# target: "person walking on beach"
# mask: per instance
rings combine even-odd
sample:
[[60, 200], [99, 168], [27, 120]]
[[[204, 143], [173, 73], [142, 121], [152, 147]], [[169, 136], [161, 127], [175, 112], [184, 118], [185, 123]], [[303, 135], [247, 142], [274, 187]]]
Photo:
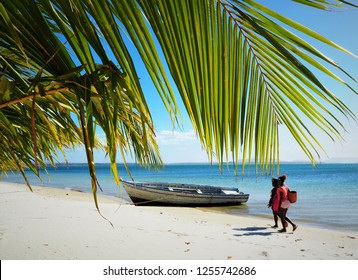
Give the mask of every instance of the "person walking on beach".
[[287, 222], [291, 224], [294, 232], [297, 228], [297, 225], [292, 222], [286, 215], [287, 215], [288, 208], [290, 207], [290, 203], [288, 199], [288, 194], [289, 190], [288, 186], [284, 183], [287, 177], [286, 175], [281, 175], [278, 179], [278, 183], [279, 187], [277, 190], [277, 196], [279, 201], [278, 206], [278, 214], [280, 218], [283, 228], [278, 232], [286, 232]]
[[[274, 208], [278, 209], [278, 205], [279, 201], [277, 195], [277, 190], [279, 186], [278, 183], [278, 179], [274, 178], [272, 178], [272, 187], [270, 199], [267, 206], [272, 209], [272, 210], [274, 221], [275, 224], [271, 227], [273, 228], [277, 228], [278, 226], [278, 211], [274, 209]], [[276, 207], [273, 206], [276, 205]]]

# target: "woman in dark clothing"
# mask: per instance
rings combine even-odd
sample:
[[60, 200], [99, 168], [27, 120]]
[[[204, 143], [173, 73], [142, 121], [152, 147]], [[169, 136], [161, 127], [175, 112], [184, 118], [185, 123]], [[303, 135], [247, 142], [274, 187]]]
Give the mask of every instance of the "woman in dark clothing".
[[277, 228], [278, 226], [278, 212], [274, 210], [274, 203], [276, 199], [277, 201], [277, 190], [279, 186], [278, 183], [278, 179], [274, 178], [272, 178], [272, 187], [270, 199], [268, 203], [268, 207], [272, 209], [274, 221], [275, 222], [274, 226], [271, 227], [273, 228]]

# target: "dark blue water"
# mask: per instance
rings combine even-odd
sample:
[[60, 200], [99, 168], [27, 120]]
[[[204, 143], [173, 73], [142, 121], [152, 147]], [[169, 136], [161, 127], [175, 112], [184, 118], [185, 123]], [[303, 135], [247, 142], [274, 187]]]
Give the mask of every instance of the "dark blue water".
[[[358, 164], [323, 164], [315, 168], [308, 164], [281, 164], [281, 172], [288, 176], [286, 182], [290, 189], [298, 191], [298, 201], [289, 208], [288, 216], [298, 223], [306, 223], [314, 226], [347, 230], [353, 230], [358, 231]], [[271, 188], [271, 176], [256, 176], [252, 166], [249, 177], [246, 170], [242, 179], [241, 173], [235, 177], [233, 166], [221, 173], [216, 165], [200, 164], [171, 164], [159, 171], [153, 170], [149, 171], [136, 165], [130, 165], [131, 174], [136, 181], [152, 181], [165, 182], [194, 183], [207, 185], [226, 186], [237, 188], [250, 195], [247, 205], [212, 209], [216, 211], [221, 211], [232, 214], [246, 214], [271, 217], [271, 211], [267, 206]], [[72, 165], [68, 166], [59, 166], [55, 169], [49, 168], [47, 173], [42, 171], [42, 183], [31, 173], [27, 171], [31, 184], [36, 185], [60, 188], [71, 188], [91, 193], [91, 189], [88, 170], [86, 165]], [[98, 179], [104, 194], [121, 197], [128, 199], [125, 191], [116, 185], [107, 164], [96, 165]], [[2, 181], [24, 183], [23, 178], [18, 173], [11, 173], [2, 177]], [[123, 165], [118, 165], [119, 176], [127, 180], [131, 180]]]

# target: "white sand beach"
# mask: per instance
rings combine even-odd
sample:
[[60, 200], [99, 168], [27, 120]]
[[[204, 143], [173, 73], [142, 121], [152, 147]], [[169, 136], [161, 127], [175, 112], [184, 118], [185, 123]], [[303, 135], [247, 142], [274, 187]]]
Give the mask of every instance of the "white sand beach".
[[254, 260], [354, 260], [358, 259], [358, 233], [315, 228], [301, 225], [293, 234], [290, 227], [288, 233], [279, 233], [270, 227], [272, 220], [244, 215], [231, 215], [194, 208], [166, 207], [141, 207], [121, 204], [107, 197], [100, 196], [99, 200], [101, 212], [113, 225], [100, 216], [95, 207], [91, 194], [53, 188], [35, 187], [32, 193], [25, 185], [0, 182], [0, 259], [5, 260], [33, 259], [38, 260], [50, 259], [55, 260], [69, 259], [96, 260], [133, 260], [137, 259], [150, 260], [224, 260], [231, 259]]

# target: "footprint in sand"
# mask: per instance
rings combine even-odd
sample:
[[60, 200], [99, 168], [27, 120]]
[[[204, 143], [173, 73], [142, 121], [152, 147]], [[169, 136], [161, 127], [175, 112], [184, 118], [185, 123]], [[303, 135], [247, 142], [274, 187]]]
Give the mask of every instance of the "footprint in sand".
[[261, 254], [266, 257], [268, 257], [269, 253], [268, 255], [268, 252], [264, 251], [263, 250]]

